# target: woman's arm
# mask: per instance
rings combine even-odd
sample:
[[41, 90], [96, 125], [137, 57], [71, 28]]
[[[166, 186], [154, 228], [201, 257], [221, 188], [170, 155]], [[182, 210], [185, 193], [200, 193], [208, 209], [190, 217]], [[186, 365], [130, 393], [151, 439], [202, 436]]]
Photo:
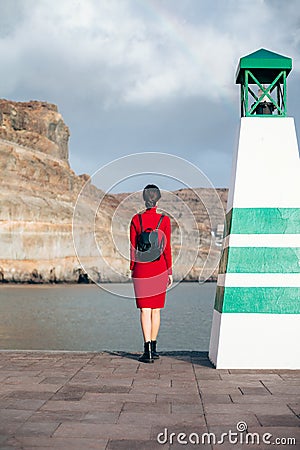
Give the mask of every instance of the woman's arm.
[[168, 275], [172, 275], [172, 262], [171, 243], [171, 224], [169, 216], [165, 216], [165, 220], [164, 218], [165, 224], [164, 231], [166, 239], [166, 243], [163, 254], [166, 262], [168, 273]]
[[130, 270], [133, 270], [135, 262], [136, 245], [136, 241], [137, 233], [136, 228], [134, 222], [134, 216], [131, 221], [130, 228]]

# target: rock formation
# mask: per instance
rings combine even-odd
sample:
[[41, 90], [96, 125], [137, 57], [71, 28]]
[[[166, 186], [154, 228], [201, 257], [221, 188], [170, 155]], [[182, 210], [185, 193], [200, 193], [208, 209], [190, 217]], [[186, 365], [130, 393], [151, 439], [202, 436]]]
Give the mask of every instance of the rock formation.
[[[96, 239], [108, 264], [112, 263], [119, 269], [113, 276], [105, 264], [101, 265], [94, 249], [88, 247], [88, 234], [93, 231], [93, 224], [87, 223], [87, 219], [104, 193], [89, 183], [89, 175], [78, 176], [70, 169], [68, 158], [68, 145], [69, 131], [55, 105], [35, 101], [22, 103], [0, 100], [0, 159], [1, 181], [0, 234], [0, 282], [9, 281], [39, 283], [44, 282], [77, 281], [79, 277], [84, 280], [84, 274], [77, 258], [73, 243], [72, 230], [72, 220], [77, 197], [83, 186], [87, 183], [84, 196], [84, 206], [87, 212], [82, 214], [82, 223], [80, 227], [80, 237], [84, 251], [81, 261], [95, 280], [110, 281], [120, 281], [125, 279], [129, 272], [128, 261], [116, 250], [114, 240], [109, 237], [115, 210], [120, 209], [121, 217], [114, 231], [121, 246], [126, 254], [128, 243], [128, 217], [120, 206], [127, 194], [105, 195], [96, 217]], [[198, 278], [210, 241], [211, 231], [205, 207], [189, 189], [175, 193], [180, 199], [188, 204], [195, 215], [203, 244], [191, 271], [185, 278], [189, 279]], [[180, 242], [180, 235], [173, 220], [173, 240], [175, 255]], [[218, 190], [223, 203], [226, 204], [227, 190]], [[209, 190], [201, 189], [200, 198], [211, 195]], [[217, 245], [213, 250], [218, 255], [221, 250]], [[169, 207], [166, 198], [165, 209]], [[178, 266], [178, 276], [182, 275]]]
[[0, 100], [0, 138], [43, 153], [48, 155], [68, 164], [68, 141], [70, 133], [55, 105], [44, 102], [35, 101], [27, 102], [16, 102]]
[[[70, 169], [68, 159], [68, 143], [69, 131], [55, 105], [39, 102], [19, 103], [2, 100], [0, 104], [0, 157], [1, 185], [0, 236], [1, 247], [0, 262], [0, 270], [5, 280], [37, 283], [41, 281], [73, 281], [77, 279], [80, 267], [74, 251], [72, 235], [72, 217], [77, 196], [82, 187], [90, 177], [86, 175], [78, 176]], [[97, 193], [97, 189], [91, 186], [89, 190], [90, 202]], [[109, 204], [103, 215], [105, 216], [111, 213]]]

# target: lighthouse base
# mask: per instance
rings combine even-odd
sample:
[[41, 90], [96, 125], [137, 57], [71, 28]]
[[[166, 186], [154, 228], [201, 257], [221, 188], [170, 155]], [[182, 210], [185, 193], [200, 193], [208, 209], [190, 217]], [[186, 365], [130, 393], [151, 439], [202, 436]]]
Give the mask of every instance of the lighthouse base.
[[300, 342], [300, 318], [299, 314], [224, 313], [214, 310], [209, 353], [209, 357], [212, 363], [219, 369], [300, 369], [300, 360], [298, 343]]

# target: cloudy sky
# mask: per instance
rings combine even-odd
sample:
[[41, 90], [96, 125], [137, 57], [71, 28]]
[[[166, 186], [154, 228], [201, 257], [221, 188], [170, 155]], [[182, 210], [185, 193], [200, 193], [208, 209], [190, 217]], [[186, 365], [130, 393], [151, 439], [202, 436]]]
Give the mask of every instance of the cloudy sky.
[[239, 86], [235, 85], [235, 72], [240, 58], [262, 47], [293, 58], [293, 71], [288, 79], [288, 114], [296, 118], [296, 128], [300, 130], [300, 0], [292, 0], [133, 0], [0, 0], [0, 49], [1, 59], [0, 82], [0, 97], [17, 101], [42, 100], [57, 104], [71, 132], [70, 145], [70, 163], [76, 174], [91, 173], [117, 158], [138, 152], [164, 152], [184, 158], [199, 167], [217, 187], [225, 187], [229, 185], [233, 149], [236, 145], [239, 122]]

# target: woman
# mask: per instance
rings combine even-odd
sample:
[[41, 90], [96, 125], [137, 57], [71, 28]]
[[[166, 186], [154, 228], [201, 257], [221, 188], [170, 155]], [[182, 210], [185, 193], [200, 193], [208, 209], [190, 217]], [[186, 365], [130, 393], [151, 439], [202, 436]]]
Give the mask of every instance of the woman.
[[[147, 363], [152, 363], [154, 359], [158, 359], [159, 355], [156, 351], [156, 341], [160, 325], [160, 309], [164, 307], [167, 287], [171, 286], [173, 282], [172, 275], [172, 262], [170, 241], [171, 233], [171, 225], [169, 217], [164, 215], [158, 214], [156, 210], [158, 200], [162, 197], [159, 189], [156, 185], [150, 184], [143, 189], [143, 198], [145, 202], [146, 211], [141, 214], [137, 214], [132, 218], [130, 226], [130, 240], [131, 244], [130, 259], [130, 267], [132, 274], [136, 299], [136, 305], [140, 310], [140, 316], [141, 324], [144, 340], [144, 353], [138, 360]], [[157, 227], [157, 241], [161, 249], [161, 254], [156, 255], [156, 258], [145, 262], [145, 257], [142, 253], [141, 248], [141, 235], [143, 231], [149, 232], [156, 229]]]

